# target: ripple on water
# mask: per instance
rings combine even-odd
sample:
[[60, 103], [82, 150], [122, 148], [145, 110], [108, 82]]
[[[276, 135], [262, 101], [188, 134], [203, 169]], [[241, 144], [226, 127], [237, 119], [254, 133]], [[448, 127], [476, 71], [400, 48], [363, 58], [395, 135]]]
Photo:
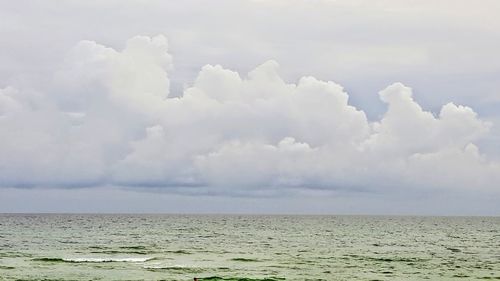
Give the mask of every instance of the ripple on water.
[[361, 280], [500, 280], [498, 269], [500, 265], [498, 242], [500, 230], [500, 218], [383, 217], [355, 216], [296, 216], [156, 215], [0, 215], [1, 232], [0, 247], [0, 279], [13, 280], [33, 279], [42, 280], [191, 280], [196, 276], [204, 280], [281, 280], [284, 276], [288, 281], [321, 280]]

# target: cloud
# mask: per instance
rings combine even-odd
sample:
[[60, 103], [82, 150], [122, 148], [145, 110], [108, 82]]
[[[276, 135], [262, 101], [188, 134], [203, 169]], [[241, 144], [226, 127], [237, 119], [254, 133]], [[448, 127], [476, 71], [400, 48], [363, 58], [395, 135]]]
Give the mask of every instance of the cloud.
[[8, 87], [0, 90], [0, 179], [3, 187], [30, 186], [68, 187], [108, 185], [158, 189], [168, 192], [192, 194], [222, 194], [242, 196], [274, 196], [303, 189], [326, 190], [365, 190], [376, 191], [399, 188], [416, 189], [464, 189], [497, 191], [494, 183], [500, 179], [500, 164], [483, 155], [475, 143], [488, 135], [492, 123], [481, 120], [470, 107], [446, 103], [437, 114], [424, 110], [413, 98], [411, 89], [400, 83], [394, 83], [379, 93], [381, 101], [387, 104], [387, 110], [380, 120], [369, 121], [364, 111], [349, 104], [349, 96], [340, 84], [308, 76], [300, 78], [296, 84], [285, 82], [279, 73], [279, 64], [271, 60], [256, 67], [245, 76], [217, 65], [204, 66], [191, 86], [179, 97], [169, 97], [170, 77], [174, 69], [166, 38], [160, 35], [153, 37], [139, 36], [129, 39], [121, 51], [90, 41], [80, 41], [67, 55], [62, 66], [55, 72], [48, 91]]
[[411, 89], [400, 83], [395, 83], [379, 93], [381, 100], [388, 104], [388, 109], [380, 122], [373, 123], [373, 132], [369, 139], [364, 144], [367, 148], [376, 149], [386, 149], [392, 151], [396, 149], [400, 149], [407, 153], [412, 153], [428, 151], [434, 151], [451, 146], [455, 146], [464, 147], [468, 144], [484, 136], [489, 130], [492, 124], [478, 119], [476, 114], [471, 108], [463, 106], [457, 106], [453, 103], [449, 103], [443, 106], [439, 114], [439, 117], [435, 117], [431, 112], [424, 111], [413, 99]]

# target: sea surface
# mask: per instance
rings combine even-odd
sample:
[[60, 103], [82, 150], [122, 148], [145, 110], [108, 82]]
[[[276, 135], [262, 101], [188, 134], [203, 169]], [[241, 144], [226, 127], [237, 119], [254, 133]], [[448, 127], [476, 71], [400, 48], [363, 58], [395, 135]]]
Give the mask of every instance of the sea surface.
[[191, 280], [195, 277], [206, 280], [394, 280], [500, 280], [500, 217], [429, 217], [329, 216], [195, 215], [108, 215], [0, 214], [0, 280]]

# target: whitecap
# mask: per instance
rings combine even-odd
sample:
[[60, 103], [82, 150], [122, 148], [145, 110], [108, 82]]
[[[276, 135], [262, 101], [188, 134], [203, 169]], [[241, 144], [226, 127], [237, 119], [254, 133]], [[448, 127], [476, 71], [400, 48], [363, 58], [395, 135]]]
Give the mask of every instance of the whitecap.
[[83, 257], [79, 258], [64, 258], [61, 260], [68, 262], [83, 263], [87, 262], [90, 263], [111, 262], [138, 262], [136, 263], [145, 262], [154, 259], [153, 257], [126, 257], [106, 258], [86, 257]]
[[151, 265], [146, 265], [142, 267], [145, 269], [181, 269], [198, 268], [196, 267], [195, 267], [187, 265], [182, 265], [176, 264], [172, 265], [158, 264], [149, 264]]

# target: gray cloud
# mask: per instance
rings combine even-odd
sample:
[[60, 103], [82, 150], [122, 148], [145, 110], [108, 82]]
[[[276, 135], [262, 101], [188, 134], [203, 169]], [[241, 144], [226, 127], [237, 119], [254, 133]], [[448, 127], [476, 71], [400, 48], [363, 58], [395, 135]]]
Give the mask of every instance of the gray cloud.
[[359, 192], [327, 194], [322, 193], [312, 194], [305, 193], [284, 197], [245, 197], [189, 196], [161, 193], [141, 192], [131, 190], [104, 187], [98, 188], [63, 189], [0, 189], [0, 212], [27, 212], [34, 213], [39, 212], [118, 213], [252, 213], [269, 214], [273, 213], [300, 214], [352, 214], [431, 215], [499, 215], [498, 199], [489, 195], [476, 192], [458, 193], [452, 193], [448, 192], [415, 194], [408, 198], [407, 192], [402, 193], [376, 194]]

